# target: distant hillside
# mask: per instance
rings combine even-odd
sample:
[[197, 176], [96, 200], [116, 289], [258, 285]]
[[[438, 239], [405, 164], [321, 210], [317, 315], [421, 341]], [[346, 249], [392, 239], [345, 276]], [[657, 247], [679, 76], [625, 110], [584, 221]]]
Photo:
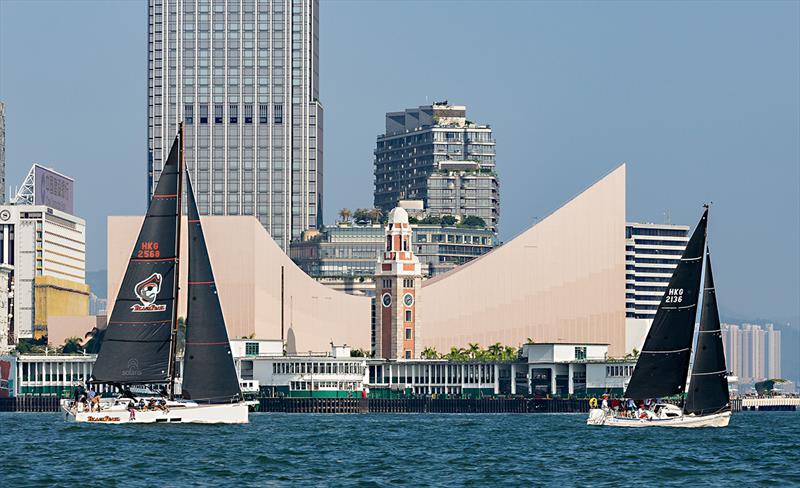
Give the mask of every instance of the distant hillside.
[[92, 294], [93, 292], [98, 297], [103, 299], [107, 298], [107, 270], [98, 270], [96, 271], [90, 271], [86, 273], [86, 283], [90, 285]]

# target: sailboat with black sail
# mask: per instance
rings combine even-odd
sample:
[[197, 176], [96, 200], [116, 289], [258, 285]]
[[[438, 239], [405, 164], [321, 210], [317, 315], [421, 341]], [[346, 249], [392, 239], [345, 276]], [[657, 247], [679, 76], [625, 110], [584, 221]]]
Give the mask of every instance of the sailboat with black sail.
[[[62, 406], [68, 420], [79, 422], [112, 423], [244, 423], [248, 422], [248, 406], [243, 402], [221, 308], [191, 184], [187, 185], [189, 216], [189, 300], [187, 304], [186, 343], [183, 366], [182, 395], [176, 395], [176, 387], [179, 383], [176, 347], [177, 343], [181, 218], [184, 170], [181, 127], [162, 171], [127, 267], [91, 376], [91, 383], [111, 385], [119, 389], [120, 395], [92, 403], [64, 400]], [[137, 397], [131, 390], [149, 391], [154, 393]]]
[[620, 415], [607, 408], [591, 409], [587, 424], [632, 427], [662, 426], [667, 427], [723, 427], [728, 425], [731, 414], [728, 392], [727, 374], [709, 251], [706, 247], [708, 208], [706, 208], [674, 272], [647, 336], [624, 397], [640, 402], [645, 400], [684, 395], [688, 377], [699, 294], [704, 250], [706, 254], [703, 304], [687, 398], [683, 406], [666, 403], [655, 403], [647, 409], [641, 408], [637, 411], [626, 411]]

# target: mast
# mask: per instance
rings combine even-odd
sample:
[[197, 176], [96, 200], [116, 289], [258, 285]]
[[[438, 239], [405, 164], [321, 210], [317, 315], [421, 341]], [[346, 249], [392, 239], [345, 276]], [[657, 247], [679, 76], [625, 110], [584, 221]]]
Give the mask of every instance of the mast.
[[177, 214], [175, 236], [175, 274], [173, 294], [174, 298], [172, 324], [170, 343], [168, 385], [168, 393], [170, 401], [175, 399], [175, 382], [177, 363], [176, 359], [177, 347], [179, 298], [180, 266], [181, 232], [182, 210], [183, 180], [184, 176], [184, 133], [183, 122], [179, 122], [179, 140], [180, 138], [178, 169], [177, 196]]

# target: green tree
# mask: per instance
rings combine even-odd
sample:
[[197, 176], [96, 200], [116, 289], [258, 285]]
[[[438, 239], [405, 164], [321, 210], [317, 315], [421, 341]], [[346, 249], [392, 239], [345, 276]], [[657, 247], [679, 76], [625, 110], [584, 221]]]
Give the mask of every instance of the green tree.
[[353, 214], [353, 220], [358, 224], [365, 224], [370, 221], [369, 210], [364, 208], [357, 208]]
[[432, 347], [428, 346], [421, 352], [420, 357], [424, 359], [437, 359], [441, 356], [439, 354], [434, 347]]
[[455, 216], [449, 215], [445, 215], [441, 217], [441, 225], [444, 226], [452, 226], [456, 224], [457, 220]]
[[358, 349], [351, 349], [350, 356], [353, 357], [370, 357], [371, 355], [370, 351], [360, 348], [356, 348]]
[[483, 228], [487, 227], [485, 221], [480, 217], [471, 215], [466, 217], [462, 222], [462, 225], [468, 227]]
[[420, 220], [417, 218], [413, 216], [409, 216], [409, 224], [416, 224], [420, 223]]
[[340, 215], [341, 222], [349, 222], [352, 214], [349, 208], [341, 208], [339, 212], [339, 217]]
[[467, 353], [469, 358], [476, 359], [479, 355], [479, 351], [480, 353], [481, 349], [478, 343], [470, 343], [468, 344]]
[[383, 212], [380, 208], [374, 207], [376, 208], [373, 208], [368, 211], [368, 215], [370, 220], [373, 224], [382, 222], [381, 221], [381, 217], [383, 216]]
[[80, 353], [83, 349], [82, 340], [78, 337], [70, 337], [65, 340], [64, 344], [60, 347], [60, 352], [64, 354], [73, 354]]
[[436, 225], [440, 225], [441, 223], [441, 218], [438, 216], [427, 216], [421, 220], [420, 223], [425, 224]]
[[487, 351], [488, 353], [488, 357], [492, 360], [501, 360], [504, 350], [504, 348], [501, 343], [498, 342], [488, 347]]

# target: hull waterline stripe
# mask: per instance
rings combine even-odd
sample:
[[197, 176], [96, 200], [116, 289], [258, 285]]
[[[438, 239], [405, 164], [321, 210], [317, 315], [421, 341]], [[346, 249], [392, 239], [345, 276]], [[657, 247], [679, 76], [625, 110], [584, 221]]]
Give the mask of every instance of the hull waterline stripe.
[[214, 284], [214, 281], [206, 281], [202, 282], [188, 282], [189, 285], [209, 285]]
[[175, 256], [171, 258], [132, 258], [131, 261], [134, 262], [159, 262], [176, 261], [176, 260]]
[[194, 345], [220, 345], [227, 344], [227, 342], [188, 342], [185, 344]]
[[715, 330], [698, 331], [698, 334], [703, 333], [712, 333], [721, 332], [721, 329], [713, 329]]
[[668, 310], [678, 310], [687, 309], [691, 308], [696, 307], [696, 304], [692, 304], [694, 305], [689, 305], [681, 307], [662, 307], [663, 309]]

